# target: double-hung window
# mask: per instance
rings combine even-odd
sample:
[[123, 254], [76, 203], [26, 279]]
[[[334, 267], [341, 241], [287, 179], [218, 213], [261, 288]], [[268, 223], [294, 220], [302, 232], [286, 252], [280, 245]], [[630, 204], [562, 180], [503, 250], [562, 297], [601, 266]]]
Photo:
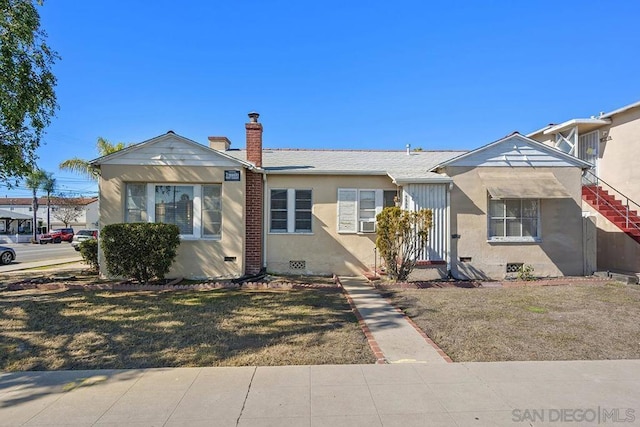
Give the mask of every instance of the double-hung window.
[[202, 206], [201, 210], [202, 236], [212, 238], [220, 238], [222, 230], [222, 203], [221, 199], [222, 185], [218, 184], [212, 185], [202, 185]]
[[221, 238], [222, 228], [222, 184], [192, 184], [175, 185], [167, 184], [127, 183], [125, 187], [125, 205], [124, 220], [129, 223], [136, 222], [150, 222], [174, 224], [179, 228], [182, 237], [191, 238], [210, 238], [217, 239]]
[[541, 237], [540, 234], [540, 203], [538, 199], [489, 199], [489, 240], [496, 241], [539, 241]]
[[340, 188], [338, 191], [338, 233], [374, 233], [376, 230], [376, 216], [381, 212], [384, 207], [394, 206], [396, 199], [396, 190], [368, 189], [348, 189]]
[[312, 233], [312, 190], [308, 189], [270, 189], [270, 226], [269, 231], [272, 233]]
[[124, 220], [126, 223], [145, 222], [146, 220], [146, 208], [147, 202], [146, 184], [142, 183], [127, 183], [125, 189], [125, 216]]

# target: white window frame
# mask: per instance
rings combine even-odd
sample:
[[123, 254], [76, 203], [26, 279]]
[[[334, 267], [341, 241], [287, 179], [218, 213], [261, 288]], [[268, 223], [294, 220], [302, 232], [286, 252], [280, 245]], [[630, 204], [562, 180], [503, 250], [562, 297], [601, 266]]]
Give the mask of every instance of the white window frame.
[[[376, 221], [375, 217], [383, 210], [384, 199], [383, 195], [385, 190], [366, 188], [361, 189], [351, 188], [339, 188], [337, 198], [337, 232], [340, 234], [370, 234], [376, 232]], [[360, 206], [361, 192], [374, 192], [375, 196], [375, 213], [373, 219], [369, 218], [364, 219], [360, 217], [361, 210]], [[373, 229], [364, 231], [364, 228], [371, 223], [373, 223]], [[352, 199], [355, 194], [355, 200]]]
[[[224, 204], [223, 201], [223, 188], [222, 184], [218, 183], [213, 183], [209, 184], [201, 184], [201, 190], [200, 195], [201, 199], [200, 208], [201, 238], [209, 240], [220, 240], [222, 236], [222, 232], [224, 224], [223, 209]], [[205, 224], [204, 223], [202, 214], [204, 201], [204, 187], [211, 187], [216, 186], [220, 187], [220, 196], [219, 194], [220, 201], [220, 230], [219, 234], [205, 234], [204, 231]]]
[[[508, 242], [535, 243], [542, 242], [541, 209], [541, 199], [520, 198], [518, 199], [494, 199], [489, 196], [488, 198], [487, 211], [487, 242], [503, 242], [510, 243]], [[519, 200], [521, 204], [525, 200], [535, 200], [537, 209], [536, 216], [536, 236], [522, 236], [522, 214], [519, 218], [506, 216], [506, 205], [505, 208], [505, 216], [499, 218], [505, 220], [504, 231], [506, 235], [506, 219], [516, 219], [520, 221], [521, 235], [519, 236], [491, 236], [491, 220], [494, 218], [491, 214], [491, 201], [497, 201], [505, 203], [514, 200]], [[521, 212], [523, 211], [521, 207]]]
[[[223, 199], [224, 187], [221, 183], [212, 183], [200, 184], [186, 183], [164, 182], [148, 182], [144, 183], [134, 182], [130, 184], [142, 184], [146, 185], [146, 201], [145, 212], [147, 217], [145, 222], [152, 223], [156, 223], [155, 212], [155, 192], [156, 186], [184, 186], [193, 188], [193, 233], [189, 234], [180, 234], [180, 238], [187, 240], [221, 240], [224, 227], [224, 203]], [[202, 216], [202, 187], [211, 185], [221, 185], [221, 230], [219, 235], [204, 235], [203, 231]], [[124, 204], [125, 216], [126, 214], [126, 199]]]
[[[314, 219], [313, 210], [314, 206], [313, 191], [311, 188], [281, 188], [270, 188], [268, 194], [269, 195], [268, 210], [269, 220], [268, 218], [269, 234], [305, 234], [309, 235], [313, 234], [313, 217]], [[286, 210], [287, 216], [287, 230], [272, 230], [272, 218], [271, 199], [272, 191], [287, 191], [287, 206]], [[309, 191], [311, 194], [311, 207], [310, 211], [311, 215], [311, 230], [306, 230], [296, 231], [295, 227], [296, 219], [296, 191]]]

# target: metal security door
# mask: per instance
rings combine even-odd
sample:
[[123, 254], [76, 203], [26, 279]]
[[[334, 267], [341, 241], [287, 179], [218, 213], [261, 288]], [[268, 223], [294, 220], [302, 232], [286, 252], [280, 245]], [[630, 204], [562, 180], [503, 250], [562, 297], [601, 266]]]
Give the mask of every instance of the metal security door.
[[[598, 176], [597, 166], [598, 160], [599, 132], [597, 130], [580, 136], [579, 139], [579, 158], [593, 165], [592, 171], [595, 176]], [[583, 178], [583, 184], [593, 184], [594, 177], [590, 175]]]

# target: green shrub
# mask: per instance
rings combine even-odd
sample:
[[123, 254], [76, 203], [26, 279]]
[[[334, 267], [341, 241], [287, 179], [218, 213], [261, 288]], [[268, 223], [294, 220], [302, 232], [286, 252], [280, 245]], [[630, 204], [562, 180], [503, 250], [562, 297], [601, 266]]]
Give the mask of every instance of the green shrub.
[[79, 247], [80, 249], [80, 253], [82, 257], [84, 262], [89, 265], [91, 269], [97, 270], [99, 269], [98, 254], [98, 241], [94, 239], [89, 239], [80, 243]]
[[518, 270], [517, 275], [518, 280], [529, 281], [535, 280], [534, 272], [534, 268], [530, 265], [523, 264]]
[[418, 211], [412, 211], [404, 210], [398, 207], [386, 207], [376, 216], [377, 224], [377, 231], [376, 246], [385, 262], [388, 276], [391, 280], [398, 281], [406, 280], [415, 267], [419, 256], [423, 252], [428, 240], [428, 232], [432, 223], [432, 211], [428, 209], [422, 209]]
[[101, 240], [108, 274], [123, 277], [132, 278], [141, 283], [147, 284], [152, 278], [163, 279], [176, 257], [178, 247], [180, 243], [179, 234], [179, 229], [176, 225], [159, 223], [129, 223], [125, 224], [109, 224], [102, 229]]

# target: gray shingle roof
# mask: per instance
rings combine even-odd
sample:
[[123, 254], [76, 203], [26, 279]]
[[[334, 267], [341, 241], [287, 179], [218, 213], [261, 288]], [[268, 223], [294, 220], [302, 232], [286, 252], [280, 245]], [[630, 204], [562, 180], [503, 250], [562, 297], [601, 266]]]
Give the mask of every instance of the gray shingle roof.
[[[441, 177], [429, 171], [435, 166], [459, 155], [465, 151], [421, 151], [413, 152], [409, 155], [404, 151], [325, 150], [289, 149], [263, 149], [263, 167], [268, 174], [292, 174], [377, 175], [389, 175], [395, 179], [404, 180], [411, 180]], [[246, 160], [246, 150], [231, 150], [226, 153], [241, 160]]]

